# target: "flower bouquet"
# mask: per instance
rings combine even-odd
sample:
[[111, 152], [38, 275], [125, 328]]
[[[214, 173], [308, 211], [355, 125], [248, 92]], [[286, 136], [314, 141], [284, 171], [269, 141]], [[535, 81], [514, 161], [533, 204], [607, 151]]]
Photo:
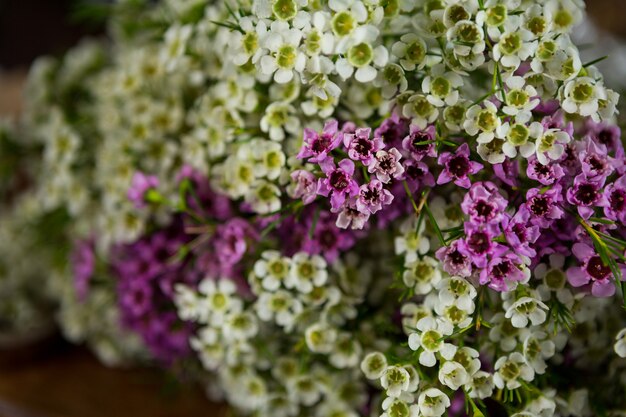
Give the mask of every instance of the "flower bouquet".
[[470, 416], [626, 416], [626, 158], [615, 119], [618, 94], [605, 85], [595, 61], [583, 62], [569, 34], [584, 17], [584, 4], [578, 0], [185, 0], [124, 0], [109, 7], [109, 42], [86, 41], [60, 59], [41, 58], [31, 70], [23, 129], [43, 145], [37, 195], [44, 215], [53, 216], [66, 261], [51, 265], [49, 282], [58, 298], [60, 324], [69, 338], [90, 344], [105, 362], [152, 361], [199, 381], [241, 413], [259, 416], [405, 417]]

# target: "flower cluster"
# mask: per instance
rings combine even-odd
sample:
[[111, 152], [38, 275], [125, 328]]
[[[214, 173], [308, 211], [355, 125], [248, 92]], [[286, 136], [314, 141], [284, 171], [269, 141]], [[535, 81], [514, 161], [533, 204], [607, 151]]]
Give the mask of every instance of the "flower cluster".
[[40, 59], [31, 70], [24, 127], [41, 147], [39, 178], [32, 194], [42, 200], [41, 212], [58, 220], [60, 261], [52, 268], [64, 331], [72, 340], [88, 342], [107, 362], [149, 357], [164, 366], [191, 364], [189, 373], [244, 414], [259, 416], [416, 417], [508, 415], [517, 417], [617, 415], [625, 409], [626, 339], [623, 307], [626, 289], [626, 157], [616, 121], [618, 94], [607, 86], [594, 61], [584, 63], [570, 35], [585, 16], [581, 0], [332, 0], [164, 1], [116, 3], [111, 9], [111, 47], [95, 42], [83, 43], [60, 60]]

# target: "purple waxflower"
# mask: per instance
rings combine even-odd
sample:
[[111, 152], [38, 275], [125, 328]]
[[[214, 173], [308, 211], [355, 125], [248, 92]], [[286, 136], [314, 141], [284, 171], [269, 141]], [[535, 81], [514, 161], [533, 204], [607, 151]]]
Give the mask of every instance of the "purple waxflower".
[[544, 117], [541, 121], [541, 123], [544, 127], [545, 130], [553, 129], [557, 129], [565, 131], [572, 138], [574, 131], [574, 127], [572, 122], [566, 123], [563, 111], [556, 111], [553, 115]]
[[604, 193], [607, 203], [604, 207], [604, 212], [608, 219], [621, 222], [623, 226], [626, 225], [626, 176], [621, 176], [615, 182], [608, 184], [605, 188]]
[[341, 160], [337, 167], [332, 159], [328, 159], [319, 164], [327, 177], [318, 179], [317, 194], [325, 196], [331, 196], [331, 208], [336, 211], [340, 209], [346, 198], [356, 196], [359, 192], [359, 187], [357, 183], [353, 178], [355, 167], [354, 162], [348, 159]]
[[[330, 264], [338, 258], [340, 254], [353, 247], [356, 240], [353, 232], [338, 228], [335, 224], [333, 215], [327, 211], [320, 214], [314, 229], [312, 235], [307, 234], [302, 244], [302, 250], [312, 255], [322, 255]], [[314, 220], [310, 218], [307, 229], [310, 230], [313, 226], [312, 224]]]
[[343, 137], [343, 145], [347, 148], [349, 157], [353, 160], [360, 161], [363, 165], [368, 166], [375, 161], [375, 153], [384, 148], [384, 145], [381, 138], [379, 137], [370, 138], [371, 128], [359, 128], [353, 133], [346, 133]]
[[509, 252], [500, 256], [493, 257], [485, 268], [481, 271], [479, 281], [482, 285], [486, 284], [494, 290], [502, 292], [510, 290], [513, 285], [526, 279], [526, 275], [516, 266], [522, 262], [516, 254]]
[[507, 216], [503, 217], [502, 226], [505, 238], [515, 253], [532, 258], [536, 256], [536, 251], [532, 245], [538, 238], [540, 234], [539, 227], [530, 223], [530, 214], [527, 210], [521, 209], [512, 217]]
[[335, 120], [329, 120], [325, 125], [321, 134], [309, 128], [304, 129], [303, 145], [297, 156], [298, 159], [310, 158], [309, 162], [320, 163], [328, 158], [329, 153], [339, 145], [341, 141], [341, 136], [338, 132], [338, 122]]
[[317, 179], [311, 172], [304, 170], [297, 170], [292, 172], [290, 176], [293, 183], [293, 187], [291, 190], [291, 196], [295, 199], [301, 199], [305, 205], [312, 203], [317, 196]]
[[222, 263], [228, 266], [232, 266], [241, 260], [249, 248], [249, 241], [257, 238], [255, 231], [248, 222], [240, 218], [233, 218], [224, 224], [218, 226], [216, 230], [213, 243], [216, 254]]
[[606, 146], [598, 144], [589, 138], [586, 140], [586, 146], [584, 150], [578, 154], [582, 167], [582, 172], [587, 178], [606, 177], [614, 171], [613, 158], [608, 156]]
[[191, 186], [195, 194], [188, 197], [187, 203], [190, 208], [198, 213], [220, 220], [225, 220], [232, 216], [231, 200], [226, 196], [215, 191], [211, 185], [209, 180], [205, 174], [189, 165], [185, 164], [177, 174], [176, 179], [179, 183], [186, 179], [191, 182]]
[[584, 174], [580, 174], [575, 177], [573, 187], [568, 189], [566, 195], [567, 201], [573, 205], [577, 206], [577, 211], [582, 218], [587, 219], [593, 215], [594, 211], [594, 207], [605, 207], [608, 203], [608, 202], [602, 190], [605, 178], [593, 179], [587, 179]]
[[368, 166], [368, 173], [375, 173], [378, 180], [384, 183], [390, 182], [392, 178], [397, 179], [401, 177], [404, 173], [404, 168], [400, 162], [401, 156], [400, 152], [396, 148], [392, 148], [388, 151], [382, 150], [376, 151], [374, 162]]
[[519, 187], [519, 165], [517, 160], [513, 159], [506, 159], [502, 163], [493, 165], [494, 174], [504, 183], [512, 187]]
[[526, 195], [526, 202], [523, 207], [528, 211], [532, 223], [542, 228], [546, 228], [550, 226], [554, 220], [561, 218], [563, 216], [563, 212], [558, 203], [562, 201], [561, 192], [561, 187], [557, 185], [544, 192], [538, 188], [533, 188], [529, 189]]
[[76, 243], [71, 254], [71, 261], [74, 278], [74, 287], [79, 301], [84, 301], [88, 294], [90, 281], [94, 273], [96, 260], [92, 240], [81, 240]]
[[499, 233], [495, 227], [483, 226], [477, 226], [470, 223], [465, 223], [465, 238], [459, 241], [458, 248], [459, 252], [467, 256], [477, 267], [482, 268], [486, 267], [488, 262], [488, 257], [501, 255], [508, 250], [505, 246], [493, 241], [493, 238]]
[[349, 227], [354, 230], [358, 230], [363, 229], [366, 223], [370, 216], [370, 212], [362, 212], [358, 210], [355, 202], [346, 203], [338, 214], [336, 222], [336, 226], [342, 229], [346, 229]]
[[[575, 287], [580, 287], [591, 283], [591, 291], [594, 296], [601, 297], [607, 297], [612, 296], [615, 292], [615, 285], [613, 281], [613, 275], [610, 267], [604, 264], [600, 256], [587, 244], [581, 242], [574, 244], [572, 251], [576, 257], [583, 265], [569, 268], [566, 273], [569, 283]], [[617, 265], [622, 272], [622, 277], [626, 276], [626, 267], [622, 264]]]
[[431, 173], [427, 164], [421, 161], [406, 160], [404, 163], [404, 176], [412, 192], [416, 192], [421, 187], [431, 187], [435, 185], [435, 180], [433, 174]]
[[624, 155], [624, 149], [621, 140], [621, 129], [617, 125], [605, 123], [598, 123], [589, 118], [586, 123], [587, 133], [598, 143], [607, 147], [608, 151], [613, 153], [615, 157], [621, 159]]
[[469, 256], [466, 255], [459, 250], [459, 246], [462, 240], [456, 240], [451, 242], [449, 246], [444, 246], [437, 250], [436, 256], [443, 265], [443, 270], [452, 276], [470, 277], [472, 273], [472, 263]]
[[385, 119], [378, 128], [374, 130], [374, 137], [381, 137], [387, 145], [400, 146], [403, 138], [408, 134], [409, 128], [409, 123], [407, 119], [401, 118], [395, 111], [391, 116]]
[[368, 184], [363, 184], [360, 188], [358, 197], [356, 201], [357, 209], [362, 212], [373, 214], [382, 209], [383, 205], [389, 205], [393, 201], [394, 197], [389, 191], [383, 188], [383, 183], [373, 178]]
[[496, 224], [501, 221], [503, 213], [507, 206], [507, 201], [499, 194], [497, 186], [491, 182], [487, 181], [485, 182], [478, 182], [473, 184], [461, 203], [461, 207], [464, 213], [470, 216], [470, 221], [479, 224]]
[[147, 175], [139, 171], [134, 173], [132, 178], [130, 187], [127, 193], [127, 198], [134, 203], [135, 207], [139, 209], [145, 207], [145, 202], [146, 195], [149, 190], [157, 188], [159, 184], [159, 181], [157, 177], [152, 175]]
[[422, 160], [425, 157], [436, 157], [437, 153], [434, 144], [436, 133], [435, 125], [431, 125], [423, 130], [414, 124], [410, 126], [409, 134], [402, 140], [402, 148], [409, 152], [412, 158], [418, 161]]
[[446, 152], [440, 155], [438, 159], [438, 164], [443, 166], [444, 170], [440, 174], [437, 180], [437, 184], [445, 184], [453, 180], [456, 185], [465, 188], [470, 188], [471, 184], [469, 176], [475, 174], [483, 168], [483, 165], [477, 162], [470, 161], [469, 157], [470, 153], [468, 144], [465, 143], [458, 147], [455, 153], [450, 152]]
[[552, 185], [565, 175], [565, 172], [559, 163], [549, 163], [545, 165], [540, 163], [536, 157], [533, 157], [529, 159], [526, 172], [528, 177], [544, 185]]

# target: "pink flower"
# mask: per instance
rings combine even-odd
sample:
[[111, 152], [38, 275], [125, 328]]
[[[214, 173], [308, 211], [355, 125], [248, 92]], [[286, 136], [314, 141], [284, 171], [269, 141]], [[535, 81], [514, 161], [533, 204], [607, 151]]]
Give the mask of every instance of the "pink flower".
[[358, 128], [353, 135], [349, 133], [344, 134], [343, 141], [345, 147], [347, 148], [349, 157], [353, 160], [360, 161], [363, 165], [368, 166], [372, 164], [375, 160], [374, 156], [376, 152], [384, 148], [384, 145], [381, 138], [379, 137], [370, 138], [371, 128]]
[[156, 176], [148, 175], [138, 171], [132, 176], [131, 185], [127, 193], [127, 198], [134, 203], [135, 207], [139, 209], [145, 207], [145, 201], [146, 193], [150, 190], [158, 187], [159, 181]]
[[384, 183], [390, 182], [392, 178], [397, 179], [401, 177], [405, 170], [400, 162], [401, 156], [400, 152], [396, 148], [392, 148], [388, 152], [384, 150], [379, 150], [375, 155], [374, 163], [370, 164], [368, 168], [368, 173], [375, 173], [378, 180]]
[[394, 197], [389, 191], [383, 188], [383, 184], [379, 181], [374, 179], [367, 184], [362, 185], [360, 188], [359, 195], [356, 202], [357, 209], [362, 212], [373, 214], [382, 209], [382, 205], [388, 205], [393, 201]]
[[309, 128], [305, 128], [304, 131], [303, 145], [297, 157], [299, 159], [310, 158], [309, 162], [320, 163], [328, 158], [329, 153], [339, 145], [341, 141], [341, 136], [338, 132], [338, 122], [335, 120], [329, 120], [325, 125], [322, 133], [320, 134]]
[[331, 206], [334, 211], [338, 211], [346, 200], [346, 196], [353, 197], [359, 193], [359, 186], [353, 178], [355, 167], [354, 162], [348, 159], [342, 160], [336, 167], [333, 160], [329, 158], [319, 164], [327, 177], [318, 179], [317, 194], [325, 196], [331, 196]]
[[450, 152], [446, 152], [440, 155], [437, 162], [444, 167], [437, 180], [437, 184], [445, 184], [453, 180], [456, 185], [464, 188], [468, 188], [472, 185], [468, 176], [475, 174], [483, 168], [483, 164], [469, 160], [469, 146], [464, 142], [457, 150], [454, 154]]
[[[568, 282], [575, 287], [580, 287], [591, 283], [591, 291], [594, 296], [601, 297], [607, 297], [612, 296], [615, 292], [615, 284], [612, 282], [614, 278], [611, 269], [605, 265], [600, 257], [589, 245], [582, 243], [575, 243], [572, 250], [577, 259], [582, 262], [582, 266], [569, 268], [567, 271]], [[622, 272], [622, 277], [626, 276], [626, 266], [619, 264], [619, 267]]]
[[305, 205], [312, 203], [315, 199], [317, 195], [317, 179], [313, 174], [305, 170], [297, 170], [291, 173], [291, 178], [295, 185], [292, 191], [292, 197], [296, 199], [301, 199]]

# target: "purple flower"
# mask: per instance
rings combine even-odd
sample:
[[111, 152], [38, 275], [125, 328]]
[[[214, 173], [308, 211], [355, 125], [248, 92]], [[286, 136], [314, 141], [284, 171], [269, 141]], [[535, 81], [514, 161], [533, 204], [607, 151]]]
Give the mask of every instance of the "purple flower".
[[437, 184], [445, 184], [453, 180], [456, 185], [464, 188], [468, 188], [472, 185], [468, 176], [475, 174], [483, 168], [483, 165], [477, 162], [470, 161], [469, 157], [470, 153], [468, 144], [465, 143], [458, 147], [455, 153], [447, 152], [440, 155], [437, 162], [444, 167], [437, 180]]
[[383, 188], [383, 184], [379, 181], [374, 179], [367, 184], [363, 184], [360, 188], [359, 194], [356, 203], [357, 209], [362, 212], [373, 214], [382, 209], [382, 205], [388, 205], [393, 201], [394, 197], [389, 191]]
[[503, 213], [507, 206], [508, 202], [498, 192], [498, 187], [493, 183], [488, 181], [474, 183], [471, 187], [469, 191], [465, 196], [461, 206], [463, 212], [469, 216], [472, 222], [480, 224], [496, 224], [501, 221]]
[[75, 245], [71, 257], [71, 261], [74, 278], [74, 285], [78, 300], [80, 301], [84, 301], [88, 294], [90, 281], [94, 273], [96, 261], [93, 246], [93, 242], [89, 240], [80, 240]]
[[212, 187], [208, 178], [203, 173], [189, 165], [184, 165], [177, 174], [176, 179], [178, 183], [186, 179], [190, 181], [195, 195], [190, 195], [187, 200], [188, 206], [194, 211], [219, 220], [225, 220], [232, 216], [231, 200], [225, 195], [215, 192]]
[[544, 185], [552, 185], [566, 174], [563, 169], [558, 163], [549, 163], [545, 165], [541, 164], [535, 157], [529, 159], [526, 173], [528, 177]]
[[305, 128], [304, 131], [303, 145], [297, 156], [298, 159], [310, 158], [309, 162], [320, 163], [328, 158], [328, 154], [340, 144], [341, 140], [341, 135], [338, 134], [338, 122], [335, 120], [329, 120], [325, 125], [322, 133], [320, 134], [309, 128]]
[[521, 263], [518, 257], [513, 253], [510, 252], [503, 255], [492, 258], [486, 267], [481, 271], [479, 281], [482, 285], [487, 284], [491, 288], [497, 291], [508, 291], [511, 287], [511, 285], [524, 280], [526, 277], [524, 273], [516, 266]]
[[415, 125], [411, 125], [409, 133], [402, 141], [402, 146], [415, 160], [419, 161], [428, 156], [431, 157], [436, 157], [437, 153], [435, 148], [434, 141], [436, 134], [436, 130], [434, 125], [429, 126], [424, 131]]
[[355, 203], [346, 203], [338, 214], [336, 222], [336, 226], [343, 229], [347, 229], [349, 227], [354, 230], [363, 229], [366, 223], [370, 216], [369, 212], [362, 212], [358, 210]]
[[317, 179], [311, 172], [304, 170], [296, 170], [291, 173], [291, 178], [294, 184], [291, 196], [296, 199], [301, 199], [305, 205], [312, 203], [317, 196]]
[[582, 172], [587, 178], [606, 177], [614, 171], [613, 162], [613, 158], [608, 157], [606, 146], [597, 144], [592, 140], [588, 138], [586, 142], [586, 148], [578, 155], [582, 166]]
[[400, 162], [401, 156], [400, 152], [396, 148], [392, 148], [388, 151], [380, 150], [376, 153], [374, 162], [368, 166], [368, 173], [375, 173], [378, 180], [384, 183], [388, 183], [392, 178], [397, 179], [401, 177], [404, 172], [404, 168]]
[[526, 210], [520, 210], [512, 217], [504, 216], [502, 223], [502, 227], [507, 241], [515, 253], [532, 258], [536, 256], [536, 250], [531, 246], [538, 238], [540, 234], [539, 227], [534, 225], [530, 224], [530, 213]]
[[519, 170], [518, 161], [513, 159], [506, 159], [505, 161], [499, 164], [493, 165], [494, 174], [504, 183], [512, 187], [517, 187], [519, 184]]
[[444, 246], [437, 250], [436, 257], [442, 262], [444, 271], [453, 276], [469, 277], [472, 273], [472, 263], [469, 257], [460, 251], [459, 246], [462, 240], [455, 240], [448, 246]]
[[531, 222], [536, 225], [542, 228], [546, 228], [550, 226], [554, 220], [561, 218], [563, 215], [563, 210], [559, 207], [558, 203], [562, 200], [561, 195], [561, 187], [557, 185], [550, 189], [544, 192], [537, 188], [531, 188], [526, 195], [526, 202], [524, 206], [531, 216]]
[[483, 226], [476, 226], [469, 223], [465, 223], [465, 238], [460, 240], [458, 246], [459, 252], [467, 256], [477, 267], [482, 268], [487, 266], [489, 256], [496, 256], [502, 254], [508, 250], [505, 246], [493, 241], [493, 237], [497, 234], [495, 227]]
[[604, 208], [604, 212], [608, 219], [612, 220], [616, 220], [620, 222], [624, 225], [626, 225], [626, 176], [620, 176], [615, 182], [611, 183], [605, 187], [604, 194], [607, 203]]
[[392, 115], [384, 120], [378, 128], [374, 130], [374, 137], [381, 137], [387, 145], [397, 146], [401, 146], [402, 139], [408, 134], [409, 128], [409, 123], [407, 119], [401, 118], [396, 113], [392, 113]]
[[[339, 256], [343, 252], [353, 247], [355, 242], [354, 232], [341, 229], [336, 227], [333, 216], [328, 212], [320, 212], [312, 237], [307, 234], [302, 245], [302, 250], [312, 255], [321, 255], [330, 263], [334, 262]], [[307, 231], [312, 228], [313, 218], [308, 220]]]
[[[569, 268], [566, 273], [569, 283], [575, 287], [580, 287], [591, 283], [591, 291], [594, 296], [601, 297], [607, 297], [612, 296], [615, 292], [615, 285], [612, 281], [614, 277], [609, 266], [605, 265], [600, 257], [588, 244], [578, 242], [574, 245], [572, 250], [577, 259], [582, 263], [582, 266], [574, 267]], [[623, 277], [626, 273], [626, 266], [619, 264]]]
[[594, 211], [594, 207], [604, 207], [609, 203], [601, 190], [604, 184], [604, 178], [597, 179], [593, 180], [585, 178], [584, 174], [580, 174], [575, 177], [573, 187], [568, 189], [566, 195], [567, 201], [573, 205], [577, 206], [577, 210], [580, 216], [587, 219], [593, 215]]
[[256, 233], [250, 224], [244, 220], [239, 218], [233, 218], [224, 224], [217, 227], [214, 238], [214, 248], [217, 256], [222, 263], [228, 266], [232, 266], [241, 260], [249, 248], [248, 241], [256, 238]]
[[375, 153], [384, 147], [381, 137], [370, 138], [371, 128], [358, 128], [354, 134], [346, 133], [343, 137], [343, 145], [347, 148], [349, 157], [353, 160], [362, 162], [367, 167], [375, 161]]
[[135, 207], [139, 209], [145, 207], [145, 201], [146, 193], [150, 190], [158, 187], [159, 181], [156, 176], [148, 175], [138, 171], [133, 174], [130, 187], [127, 193], [127, 198], [134, 203]]
[[340, 209], [344, 202], [347, 196], [351, 197], [356, 196], [359, 192], [359, 187], [353, 177], [355, 167], [354, 162], [348, 159], [342, 160], [336, 167], [333, 160], [328, 159], [320, 164], [321, 168], [326, 175], [325, 179], [321, 177], [318, 181], [317, 194], [327, 196], [331, 195], [331, 208], [336, 211]]
[[604, 123], [597, 123], [590, 119], [587, 119], [586, 127], [590, 136], [598, 143], [607, 147], [609, 151], [614, 153], [615, 158], [622, 158], [624, 155], [624, 149], [621, 140], [621, 129], [616, 125]]
[[427, 164], [421, 161], [406, 160], [404, 163], [404, 176], [407, 181], [412, 192], [416, 192], [421, 187], [431, 187], [435, 185], [435, 180], [433, 174], [431, 173]]

